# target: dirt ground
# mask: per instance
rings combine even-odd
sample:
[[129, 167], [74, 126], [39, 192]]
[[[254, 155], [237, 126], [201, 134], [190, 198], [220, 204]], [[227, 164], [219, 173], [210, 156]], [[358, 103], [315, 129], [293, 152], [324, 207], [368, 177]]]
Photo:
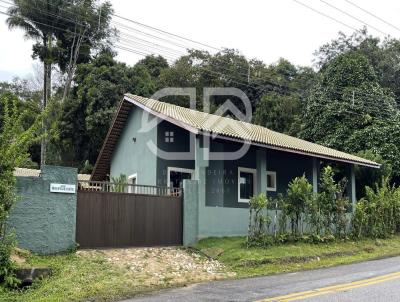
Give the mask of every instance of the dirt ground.
[[228, 271], [225, 266], [215, 260], [209, 259], [195, 252], [181, 248], [173, 247], [163, 247], [161, 248], [139, 248], [117, 249], [91, 250], [82, 250], [77, 253], [83, 256], [104, 256], [106, 260], [115, 265], [125, 269], [130, 278], [134, 278], [143, 286], [166, 285], [180, 285], [188, 283], [194, 283], [234, 277], [235, 273]]

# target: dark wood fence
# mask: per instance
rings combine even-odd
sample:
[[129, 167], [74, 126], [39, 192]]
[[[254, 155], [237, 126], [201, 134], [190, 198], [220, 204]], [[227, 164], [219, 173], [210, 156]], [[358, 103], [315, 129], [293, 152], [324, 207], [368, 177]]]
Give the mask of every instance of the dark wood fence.
[[135, 193], [119, 193], [80, 189], [78, 192], [77, 215], [76, 239], [81, 248], [151, 246], [182, 245], [182, 201], [180, 196], [174, 196], [169, 193], [164, 195], [139, 194]]

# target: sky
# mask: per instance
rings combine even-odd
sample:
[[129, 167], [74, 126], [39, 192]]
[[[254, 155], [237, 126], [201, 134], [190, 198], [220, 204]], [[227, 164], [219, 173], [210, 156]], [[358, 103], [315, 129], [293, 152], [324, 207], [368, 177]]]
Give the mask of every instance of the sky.
[[[312, 65], [314, 51], [324, 44], [337, 37], [339, 30], [350, 35], [354, 30], [348, 27], [359, 29], [366, 23], [370, 33], [382, 38], [386, 35], [400, 38], [400, 1], [388, 0], [350, 0], [355, 4], [399, 28], [396, 29], [353, 6], [347, 0], [297, 0], [347, 25], [340, 24], [299, 4], [294, 0], [257, 1], [221, 0], [184, 1], [180, 0], [158, 1], [153, 0], [137, 1], [111, 0], [116, 14], [145, 24], [219, 48], [225, 47], [237, 49], [248, 58], [256, 58], [272, 64], [282, 57], [297, 65]], [[32, 41], [24, 39], [22, 30], [9, 30], [5, 24], [6, 16], [0, 14], [0, 81], [10, 80], [15, 76], [26, 77], [33, 72]], [[138, 61], [142, 56], [117, 48], [118, 54], [117, 59], [131, 65]], [[116, 18], [115, 21], [125, 26], [121, 32], [141, 37], [126, 26], [143, 29], [130, 22]], [[325, 4], [324, 1], [335, 6], [346, 13], [340, 12]], [[0, 11], [5, 11], [6, 4], [0, 1]], [[161, 43], [146, 36], [150, 42]], [[349, 14], [358, 19], [357, 21], [344, 13]]]

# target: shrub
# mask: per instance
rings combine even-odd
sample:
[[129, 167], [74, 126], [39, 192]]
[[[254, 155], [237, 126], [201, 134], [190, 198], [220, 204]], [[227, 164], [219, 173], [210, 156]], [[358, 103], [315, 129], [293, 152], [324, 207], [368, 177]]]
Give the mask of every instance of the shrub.
[[361, 199], [357, 202], [355, 212], [352, 219], [353, 235], [357, 238], [365, 237], [384, 238], [399, 231], [400, 229], [400, 188], [397, 188], [390, 186], [388, 178], [383, 178], [380, 184], [376, 184], [374, 189], [366, 186], [365, 193], [365, 197]]
[[111, 182], [113, 183], [112, 190], [114, 192], [123, 193], [127, 187], [127, 179], [126, 175], [122, 174], [120, 174], [120, 176], [111, 178]]
[[43, 115], [40, 115], [30, 127], [26, 131], [22, 125], [28, 111], [19, 112], [17, 100], [6, 97], [1, 100], [4, 105], [3, 125], [0, 131], [0, 279], [7, 285], [14, 285], [13, 269], [10, 257], [11, 251], [14, 246], [14, 242], [10, 236], [6, 232], [6, 221], [12, 207], [16, 200], [15, 187], [16, 180], [13, 174], [15, 168], [24, 165], [29, 160], [28, 148], [36, 141], [41, 138], [36, 134], [40, 126]]
[[269, 201], [265, 194], [262, 193], [258, 195], [251, 198], [249, 202], [249, 225], [247, 241], [247, 245], [250, 246], [258, 245], [259, 246], [265, 245], [269, 245], [270, 241], [267, 235], [269, 224], [270, 226], [270, 217], [264, 213], [266, 211]]
[[288, 186], [287, 193], [286, 197], [284, 199], [284, 203], [283, 212], [290, 220], [291, 229], [292, 235], [301, 235], [303, 231], [302, 228], [302, 214], [305, 212], [307, 204], [309, 204], [312, 197], [312, 185], [308, 181], [304, 175], [301, 177], [297, 177], [290, 182]]
[[19, 284], [19, 280], [14, 276], [14, 265], [11, 260], [11, 254], [15, 247], [16, 242], [14, 236], [10, 234], [6, 234], [0, 242], [0, 282], [4, 284], [9, 287], [15, 287]]

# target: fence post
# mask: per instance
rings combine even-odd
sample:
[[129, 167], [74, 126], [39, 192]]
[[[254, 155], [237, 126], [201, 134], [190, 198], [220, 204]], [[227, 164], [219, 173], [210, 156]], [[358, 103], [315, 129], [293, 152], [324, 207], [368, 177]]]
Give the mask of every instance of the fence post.
[[183, 245], [188, 246], [192, 245], [197, 241], [198, 237], [198, 222], [199, 218], [198, 199], [198, 180], [183, 180]]

